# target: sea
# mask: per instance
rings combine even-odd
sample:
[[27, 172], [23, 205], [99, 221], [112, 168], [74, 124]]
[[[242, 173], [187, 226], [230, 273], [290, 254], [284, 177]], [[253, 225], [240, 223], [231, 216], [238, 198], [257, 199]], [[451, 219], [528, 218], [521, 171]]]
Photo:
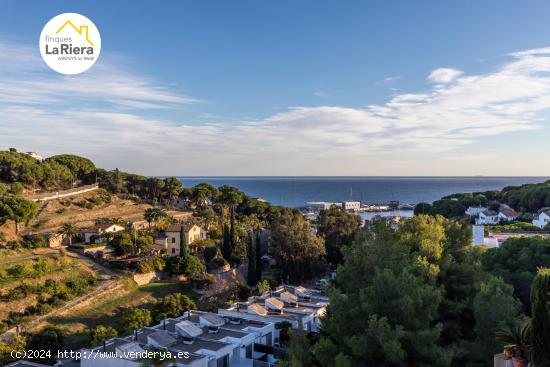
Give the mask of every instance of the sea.
[[[379, 176], [375, 177], [310, 177], [269, 177], [265, 176], [247, 177], [179, 177], [184, 187], [191, 187], [202, 182], [206, 182], [217, 187], [224, 185], [228, 185], [236, 187], [250, 196], [264, 199], [272, 204], [290, 207], [305, 207], [307, 202], [324, 201], [328, 202], [359, 201], [371, 204], [385, 204], [392, 200], [397, 200], [402, 204], [416, 204], [420, 202], [432, 202], [446, 195], [456, 193], [475, 192], [491, 190], [499, 190], [505, 187], [531, 183], [538, 183], [546, 181], [550, 177], [490, 177], [486, 176], [464, 177], [383, 177]], [[376, 213], [365, 213], [366, 219], [376, 214], [408, 216], [413, 215], [411, 210]]]

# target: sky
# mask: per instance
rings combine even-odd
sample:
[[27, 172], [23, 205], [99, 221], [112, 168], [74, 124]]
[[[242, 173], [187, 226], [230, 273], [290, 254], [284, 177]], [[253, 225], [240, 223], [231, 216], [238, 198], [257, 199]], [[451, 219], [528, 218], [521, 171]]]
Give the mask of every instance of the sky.
[[[0, 5], [0, 149], [14, 148], [47, 156], [68, 152], [88, 157], [100, 167], [150, 175], [204, 176], [243, 175], [329, 175], [550, 176], [550, 109], [550, 1], [467, 0], [443, 1], [418, 0], [388, 1], [257, 0], [107, 1], [49, 1], [1, 0]], [[42, 28], [53, 16], [72, 11], [90, 18], [101, 32], [101, 56], [91, 70], [75, 76], [60, 75], [47, 67], [39, 55], [38, 40]]]

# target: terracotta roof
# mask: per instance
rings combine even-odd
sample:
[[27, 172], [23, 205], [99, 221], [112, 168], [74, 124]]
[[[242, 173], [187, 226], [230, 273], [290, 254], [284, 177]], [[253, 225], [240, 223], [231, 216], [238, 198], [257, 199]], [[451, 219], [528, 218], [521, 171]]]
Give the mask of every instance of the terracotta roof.
[[183, 226], [185, 231], [187, 231], [191, 230], [194, 225], [195, 227], [195, 224], [193, 223], [183, 223], [185, 224], [177, 223], [179, 224], [170, 225], [170, 226], [166, 228], [165, 232], [179, 232], [181, 231], [181, 227]]
[[500, 210], [501, 213], [508, 217], [517, 217], [518, 215], [518, 214], [515, 210], [511, 209]]
[[99, 224], [89, 228], [85, 229], [84, 228], [84, 232], [93, 233], [99, 233], [102, 231], [103, 231], [116, 224], [109, 223], [105, 223], [103, 224]]

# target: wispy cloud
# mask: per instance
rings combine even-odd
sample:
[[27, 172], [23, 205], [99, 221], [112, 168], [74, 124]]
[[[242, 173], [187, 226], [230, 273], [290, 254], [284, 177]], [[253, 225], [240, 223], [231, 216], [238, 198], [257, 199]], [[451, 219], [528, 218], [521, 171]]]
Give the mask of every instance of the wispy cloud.
[[[115, 65], [98, 67], [78, 77], [46, 77], [31, 65], [11, 65], [9, 71], [0, 75], [0, 144], [23, 147], [47, 153], [70, 151], [87, 155], [109, 168], [116, 166], [149, 174], [372, 174], [388, 173], [383, 167], [391, 162], [394, 173], [406, 173], [410, 158], [420, 156], [425, 159], [431, 155], [457, 157], [456, 149], [478, 141], [482, 137], [535, 129], [548, 124], [544, 113], [550, 109], [550, 48], [517, 52], [510, 55], [508, 61], [487, 74], [467, 75], [455, 69], [436, 69], [427, 76], [430, 88], [415, 93], [397, 94], [385, 103], [359, 108], [336, 106], [290, 107], [285, 111], [262, 119], [236, 120], [215, 116], [191, 122], [155, 118], [140, 112], [146, 109], [162, 109], [200, 101], [177, 93], [154, 80], [123, 71]], [[31, 48], [20, 47], [21, 52], [31, 52]], [[6, 62], [0, 52], [0, 65]]]
[[449, 83], [457, 79], [461, 75], [463, 74], [462, 71], [450, 68], [439, 68], [432, 71], [428, 76], [428, 80], [433, 83]]
[[[4, 70], [0, 77], [0, 103], [46, 105], [57, 105], [64, 104], [68, 101], [73, 105], [77, 102], [85, 103], [89, 101], [106, 103], [114, 107], [149, 109], [189, 104], [200, 103], [200, 100], [171, 92], [168, 88], [151, 79], [127, 72], [123, 68], [100, 62], [88, 72], [80, 75], [72, 76], [64, 76], [51, 72], [45, 73], [46, 69], [37, 53], [37, 48], [18, 44], [10, 43], [0, 40], [0, 66]], [[19, 60], [23, 60], [21, 65]]]

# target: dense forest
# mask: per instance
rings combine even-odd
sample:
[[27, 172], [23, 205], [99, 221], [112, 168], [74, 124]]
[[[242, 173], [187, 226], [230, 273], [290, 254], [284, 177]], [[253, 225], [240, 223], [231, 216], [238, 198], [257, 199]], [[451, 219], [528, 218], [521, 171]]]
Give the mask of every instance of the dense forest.
[[[418, 215], [406, 221], [395, 231], [382, 222], [374, 226], [366, 240], [359, 239], [343, 249], [343, 263], [338, 266], [336, 281], [330, 292], [330, 305], [319, 337], [309, 339], [297, 334], [292, 335], [289, 351], [288, 365], [305, 367], [320, 366], [487, 366], [492, 364], [494, 354], [502, 352], [505, 343], [526, 346], [520, 353], [543, 357], [544, 349], [527, 346], [531, 337], [541, 343], [548, 343], [549, 338], [536, 333], [538, 327], [542, 334], [548, 321], [548, 293], [545, 300], [534, 300], [532, 288], [536, 290], [537, 273], [546, 274], [542, 267], [550, 265], [550, 240], [523, 238], [509, 241], [499, 248], [487, 250], [471, 245], [471, 232], [468, 226], [436, 216]], [[312, 347], [314, 353], [304, 353]], [[547, 275], [538, 275], [546, 280]]]
[[431, 203], [419, 203], [415, 209], [415, 214], [430, 214], [434, 215], [439, 214], [449, 218], [453, 218], [462, 217], [466, 209], [470, 206], [494, 206], [498, 207], [498, 203], [506, 204], [521, 213], [536, 213], [543, 208], [550, 207], [550, 180], [541, 183], [533, 184], [526, 184], [518, 186], [509, 186], [504, 188], [500, 191], [491, 191], [468, 193], [458, 193], [449, 195]]

